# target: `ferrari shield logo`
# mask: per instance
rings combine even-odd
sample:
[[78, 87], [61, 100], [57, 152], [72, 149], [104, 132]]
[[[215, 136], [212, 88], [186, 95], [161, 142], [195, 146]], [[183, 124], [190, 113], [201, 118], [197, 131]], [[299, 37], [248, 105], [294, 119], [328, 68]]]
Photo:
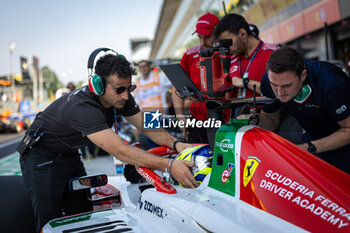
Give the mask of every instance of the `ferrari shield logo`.
[[258, 166], [261, 161], [256, 157], [254, 156], [248, 156], [248, 160], [246, 161], [243, 173], [243, 182], [245, 188], [249, 182], [250, 181]]

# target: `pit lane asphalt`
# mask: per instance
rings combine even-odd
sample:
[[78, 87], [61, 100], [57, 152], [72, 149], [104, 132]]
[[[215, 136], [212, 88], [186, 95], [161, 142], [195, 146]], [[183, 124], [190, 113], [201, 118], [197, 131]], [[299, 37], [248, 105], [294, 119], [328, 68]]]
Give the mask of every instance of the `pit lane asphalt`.
[[1, 159], [15, 152], [18, 145], [22, 138], [25, 133], [24, 131], [20, 133], [8, 133], [0, 134], [0, 159]]
[[[25, 132], [17, 134], [0, 134], [0, 176], [5, 175], [21, 175], [21, 172], [19, 162], [19, 154], [16, 150], [18, 144], [22, 138]], [[101, 155], [88, 159], [82, 159], [87, 172], [87, 174], [91, 174], [102, 173], [106, 174], [110, 176], [116, 175], [115, 167], [113, 161], [113, 156], [109, 155]]]

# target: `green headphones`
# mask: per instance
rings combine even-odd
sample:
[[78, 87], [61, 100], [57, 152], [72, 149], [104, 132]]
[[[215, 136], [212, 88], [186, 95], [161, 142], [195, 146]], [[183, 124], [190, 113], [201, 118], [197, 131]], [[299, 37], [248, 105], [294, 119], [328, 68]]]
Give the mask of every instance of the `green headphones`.
[[91, 73], [89, 74], [89, 78], [88, 82], [90, 91], [96, 95], [100, 95], [104, 94], [105, 90], [105, 80], [100, 76], [96, 74], [95, 75], [93, 71], [95, 59], [98, 54], [103, 51], [106, 52], [111, 51], [116, 54], [114, 55], [120, 56], [125, 59], [125, 58], [123, 55], [119, 54], [115, 51], [111, 49], [107, 48], [97, 48], [99, 49], [95, 49], [90, 55], [88, 61], [88, 65], [87, 63], [88, 70], [91, 70]]
[[296, 96], [295, 95], [294, 101], [300, 104], [304, 103], [310, 96], [312, 92], [312, 91], [311, 87], [307, 84], [305, 86], [304, 84], [302, 88], [299, 92]]

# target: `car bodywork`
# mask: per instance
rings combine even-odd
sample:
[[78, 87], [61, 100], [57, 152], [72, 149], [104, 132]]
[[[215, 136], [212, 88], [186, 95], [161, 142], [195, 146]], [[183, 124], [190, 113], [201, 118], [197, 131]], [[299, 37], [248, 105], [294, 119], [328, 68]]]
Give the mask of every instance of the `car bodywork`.
[[350, 176], [298, 147], [280, 136], [270, 131], [254, 126], [247, 125], [248, 121], [234, 119], [222, 126], [216, 134], [212, 167], [212, 171], [198, 188], [194, 189], [183, 188], [177, 185], [173, 187], [176, 191], [170, 194], [161, 191], [157, 188], [149, 188], [141, 192], [139, 187], [145, 184], [131, 184], [122, 176], [115, 176], [109, 177], [109, 184], [120, 190], [121, 200], [120, 206], [53, 220], [44, 226], [43, 232], [180, 232], [335, 232], [350, 232]]

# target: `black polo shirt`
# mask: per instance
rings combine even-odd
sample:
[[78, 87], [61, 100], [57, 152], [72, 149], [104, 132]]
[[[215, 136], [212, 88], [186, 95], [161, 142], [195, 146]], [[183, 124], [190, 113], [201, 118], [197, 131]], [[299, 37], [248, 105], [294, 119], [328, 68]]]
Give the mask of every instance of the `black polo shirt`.
[[[262, 79], [261, 84], [261, 91], [264, 96], [277, 99], [269, 105], [264, 106], [263, 110], [268, 113], [272, 113], [276, 111], [280, 108], [284, 108], [289, 113], [296, 118], [306, 132], [303, 136], [303, 141], [320, 139], [330, 135], [341, 128], [337, 122], [344, 120], [350, 116], [350, 80], [348, 76], [337, 67], [331, 63], [325, 62], [305, 60], [307, 68], [307, 76], [304, 84], [310, 86], [312, 91], [310, 96], [303, 103], [297, 103], [294, 99], [287, 102], [283, 103], [276, 98], [273, 92], [266, 72]], [[336, 150], [319, 153], [318, 156], [328, 161], [340, 157], [350, 162], [350, 144]], [[350, 169], [348, 166], [348, 172]]]
[[[43, 112], [39, 113], [34, 121], [28, 129], [28, 133], [32, 135], [41, 125], [45, 122], [39, 132], [43, 132], [44, 134], [37, 143], [37, 146], [59, 153], [67, 154], [76, 152], [78, 148], [87, 145], [90, 141], [86, 136], [90, 134], [111, 128], [114, 122], [114, 108], [112, 107], [105, 109], [100, 102], [98, 97], [91, 93], [87, 85], [81, 88], [61, 97], [48, 106]], [[116, 109], [116, 115], [129, 116], [136, 115], [140, 110], [131, 94], [129, 94], [129, 98], [123, 109]]]

